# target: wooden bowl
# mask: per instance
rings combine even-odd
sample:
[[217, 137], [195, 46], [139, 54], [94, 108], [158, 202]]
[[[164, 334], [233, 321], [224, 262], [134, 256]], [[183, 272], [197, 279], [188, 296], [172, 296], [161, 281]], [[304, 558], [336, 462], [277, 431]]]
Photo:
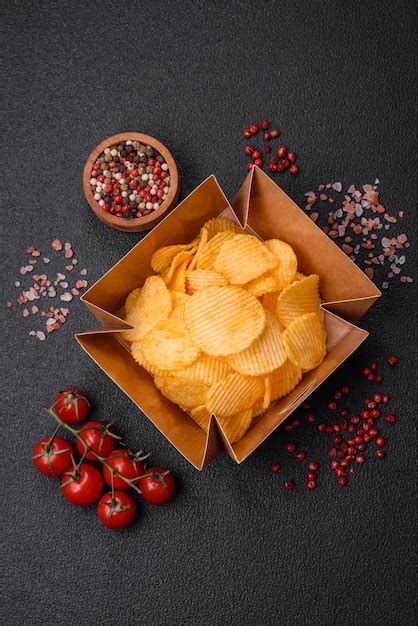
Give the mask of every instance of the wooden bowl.
[[[102, 222], [115, 229], [127, 232], [135, 232], [148, 230], [154, 227], [175, 204], [179, 194], [179, 178], [176, 164], [173, 157], [166, 147], [157, 140], [151, 136], [136, 132], [127, 132], [118, 134], [110, 137], [101, 142], [91, 153], [86, 162], [83, 173], [83, 188], [86, 199], [95, 214]], [[121, 218], [103, 211], [98, 203], [94, 198], [90, 185], [91, 173], [92, 167], [98, 156], [108, 147], [122, 142], [128, 140], [134, 140], [151, 146], [164, 158], [169, 168], [170, 178], [170, 188], [167, 197], [158, 209], [146, 216], [129, 219]]]

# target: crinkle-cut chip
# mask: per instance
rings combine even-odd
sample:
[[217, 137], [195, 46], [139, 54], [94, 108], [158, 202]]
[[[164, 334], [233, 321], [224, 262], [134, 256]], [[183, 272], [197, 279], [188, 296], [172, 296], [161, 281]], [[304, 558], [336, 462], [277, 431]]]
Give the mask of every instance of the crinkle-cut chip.
[[297, 271], [294, 277], [294, 280], [297, 281], [303, 280], [303, 279], [307, 277], [308, 276], [304, 274], [298, 271]]
[[320, 321], [319, 316], [315, 313], [307, 313], [297, 318], [289, 324], [283, 333], [283, 341], [288, 358], [296, 365], [300, 367], [304, 370], [310, 370], [318, 366], [322, 361], [326, 352], [326, 333]]
[[176, 376], [172, 377], [161, 377], [157, 376], [153, 379], [156, 386], [163, 395], [173, 402], [186, 409], [190, 409], [200, 405], [204, 405], [208, 394], [209, 386], [197, 381], [190, 385], [190, 380], [182, 378]]
[[224, 378], [233, 371], [226, 361], [203, 354], [188, 367], [176, 371], [176, 375], [187, 378], [191, 381], [199, 381], [204, 383], [210, 385]]
[[170, 266], [172, 261], [179, 252], [190, 249], [193, 246], [191, 242], [190, 244], [177, 244], [164, 247], [159, 249], [155, 251], [151, 259], [151, 267], [155, 273], [159, 273], [163, 272], [166, 268]]
[[122, 332], [123, 338], [129, 341], [137, 341], [144, 337], [148, 333], [159, 323], [169, 317], [172, 309], [172, 298], [170, 293], [161, 277], [157, 276], [150, 276], [146, 280], [137, 301], [135, 305], [126, 315], [126, 321], [134, 328]]
[[277, 282], [275, 278], [271, 272], [262, 275], [242, 285], [248, 292], [257, 297], [261, 296], [270, 292], [275, 292]]
[[280, 291], [292, 282], [297, 270], [297, 258], [291, 246], [281, 240], [273, 239], [264, 242], [266, 246], [276, 257], [279, 261], [279, 263], [272, 273], [275, 277], [277, 282], [276, 286], [276, 290]]
[[193, 248], [189, 250], [183, 250], [177, 253], [173, 260], [171, 262], [170, 266], [162, 272], [161, 276], [166, 284], [168, 285], [171, 281], [174, 275], [175, 270], [180, 266], [186, 264], [186, 269], [195, 254], [196, 248]]
[[190, 271], [196, 269], [198, 259], [200, 256], [204, 247], [206, 246], [208, 239], [208, 230], [203, 226], [200, 232], [198, 245], [197, 249], [190, 263], [188, 268]]
[[265, 412], [266, 408], [264, 406], [264, 398], [257, 400], [252, 409], [252, 414], [253, 418], [257, 417], [261, 415]]
[[201, 290], [192, 295], [186, 304], [184, 318], [193, 342], [200, 347], [203, 352], [212, 356], [228, 356], [241, 351], [248, 347], [263, 331], [265, 324], [265, 312], [260, 302], [253, 296], [240, 287], [232, 286], [224, 286], [222, 287], [211, 287], [206, 290]]
[[222, 231], [224, 232], [217, 233], [202, 249], [196, 264], [197, 269], [201, 269], [214, 270], [214, 264], [220, 249], [225, 242], [231, 239], [235, 236], [234, 232], [230, 231]]
[[135, 306], [142, 291], [142, 287], [139, 287], [130, 292], [126, 299], [125, 304], [125, 314], [127, 315]]
[[215, 235], [221, 232], [229, 231], [233, 233], [242, 233], [243, 231], [239, 225], [232, 221], [228, 219], [224, 218], [213, 218], [205, 223], [204, 226], [208, 233], [208, 241], [212, 239]]
[[237, 373], [231, 373], [225, 378], [213, 384], [210, 388], [206, 404], [208, 410], [218, 416], [222, 415], [224, 416], [233, 415], [247, 409], [251, 408], [258, 398], [263, 397], [265, 389], [264, 383], [262, 379], [258, 377], [243, 376]]
[[315, 313], [319, 314], [320, 308], [320, 302], [318, 284], [319, 286], [319, 275], [314, 274], [294, 282], [284, 289], [278, 297], [276, 311], [279, 320], [285, 327], [298, 317], [307, 313]]
[[204, 431], [208, 432], [209, 423], [211, 415], [207, 409], [205, 405], [200, 405], [190, 410], [190, 415], [195, 421]]
[[187, 366], [197, 359], [200, 353], [200, 349], [192, 340], [188, 330], [183, 320], [174, 317], [161, 322], [143, 339], [142, 348], [145, 360], [152, 366], [164, 370], [176, 370]]
[[228, 285], [227, 279], [221, 274], [212, 270], [197, 270], [190, 271], [190, 267], [186, 276], [186, 288], [188, 293], [192, 294], [201, 289], [205, 289], [212, 286], [223, 286]]
[[161, 370], [153, 366], [146, 361], [143, 353], [141, 341], [136, 341], [131, 343], [131, 352], [132, 356], [136, 362], [149, 372], [153, 376], [167, 376], [172, 373], [168, 370]]
[[264, 294], [263, 295], [260, 300], [264, 308], [269, 311], [274, 312], [276, 311], [277, 300], [280, 292], [276, 291], [272, 291]]
[[267, 249], [262, 242], [255, 237], [247, 234], [238, 234], [231, 239], [223, 243], [216, 258], [214, 265], [214, 269], [225, 276], [231, 284], [243, 285], [278, 266], [278, 261], [275, 255]]
[[173, 305], [173, 309], [170, 318], [174, 318], [184, 320], [184, 313], [185, 305], [187, 301], [190, 296], [188, 294], [177, 291], [172, 291]]
[[287, 358], [282, 340], [280, 327], [276, 315], [270, 311], [266, 311], [266, 317], [265, 328], [259, 337], [251, 343], [249, 347], [242, 351], [229, 357], [229, 362], [232, 368], [243, 375], [252, 376], [257, 376], [267, 374], [281, 366]]
[[220, 425], [228, 441], [232, 444], [238, 442], [246, 433], [251, 426], [252, 418], [252, 409], [250, 408], [235, 415], [229, 416], [217, 416]]
[[186, 293], [186, 276], [187, 268], [189, 263], [188, 259], [181, 264], [176, 267], [174, 271], [170, 281], [167, 285], [168, 289], [173, 292], [177, 292]]
[[268, 375], [270, 384], [270, 388], [271, 402], [286, 395], [296, 387], [302, 377], [302, 372], [301, 368], [295, 365], [288, 359], [282, 366]]

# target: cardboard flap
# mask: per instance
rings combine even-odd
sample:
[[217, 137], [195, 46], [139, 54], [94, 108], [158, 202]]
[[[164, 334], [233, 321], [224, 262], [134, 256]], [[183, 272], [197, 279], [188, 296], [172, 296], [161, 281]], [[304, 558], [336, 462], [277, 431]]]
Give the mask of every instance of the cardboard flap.
[[101, 322], [102, 326], [107, 327], [108, 331], [111, 330], [124, 330], [132, 327], [123, 319], [119, 315], [115, 315], [106, 311], [92, 303], [88, 301], [82, 296], [80, 299], [85, 303], [87, 307], [94, 316]]
[[237, 213], [244, 214], [248, 205], [248, 225], [263, 239], [279, 238], [291, 245], [298, 258], [298, 270], [306, 274], [317, 273], [321, 278], [320, 288], [322, 297], [328, 308], [334, 310], [347, 319], [356, 323], [381, 294], [379, 290], [373, 283], [321, 229], [300, 209], [270, 177], [257, 167], [254, 167], [248, 175], [232, 204]]
[[254, 173], [254, 166], [250, 171], [233, 200], [231, 205], [242, 227], [245, 229], [247, 225], [248, 219], [250, 200], [252, 181]]

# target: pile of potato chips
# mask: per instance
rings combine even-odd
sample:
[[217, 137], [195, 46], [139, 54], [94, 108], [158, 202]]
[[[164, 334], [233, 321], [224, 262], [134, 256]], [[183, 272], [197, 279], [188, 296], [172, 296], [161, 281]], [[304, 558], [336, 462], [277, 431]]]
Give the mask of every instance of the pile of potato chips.
[[155, 384], [162, 394], [185, 410], [206, 431], [212, 414], [216, 416], [229, 442], [233, 443], [241, 439], [250, 427], [254, 417], [261, 415], [273, 401], [288, 394], [301, 380], [303, 373], [316, 367], [322, 362], [326, 352], [326, 339], [319, 293], [319, 277], [314, 274], [306, 276], [297, 271], [297, 258], [292, 248], [282, 240], [274, 239], [264, 242], [246, 233], [235, 222], [222, 218], [214, 218], [203, 226], [198, 237], [188, 244], [167, 246], [155, 251], [151, 261], [152, 268], [156, 274], [148, 277], [143, 286], [130, 293], [125, 303], [126, 321], [133, 327], [122, 334], [130, 342], [133, 358], [153, 376]]

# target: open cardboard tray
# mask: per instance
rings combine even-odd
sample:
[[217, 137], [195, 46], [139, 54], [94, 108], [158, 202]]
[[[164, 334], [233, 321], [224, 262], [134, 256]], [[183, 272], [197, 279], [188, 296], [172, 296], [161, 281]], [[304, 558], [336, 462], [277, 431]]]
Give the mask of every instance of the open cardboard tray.
[[[96, 329], [75, 335], [81, 346], [102, 369], [129, 397], [189, 462], [199, 470], [224, 451], [239, 464], [243, 461], [366, 339], [368, 333], [354, 325], [381, 294], [368, 278], [303, 212], [271, 179], [255, 166], [248, 175], [231, 205], [223, 193], [215, 177], [211, 176], [199, 185], [186, 199], [86, 292], [81, 299], [103, 326]], [[119, 332], [130, 327], [123, 319], [123, 305], [129, 292], [142, 284], [152, 272], [150, 261], [154, 251], [163, 246], [191, 241], [206, 221], [221, 215], [238, 223], [248, 232], [259, 235], [262, 239], [280, 238], [290, 244], [298, 256], [298, 270], [306, 274], [317, 273], [320, 277], [320, 287], [328, 336], [326, 358], [316, 369], [306, 373], [295, 389], [285, 397], [278, 400], [262, 415], [256, 419], [244, 437], [233, 445], [229, 444], [215, 416], [211, 418], [208, 434], [204, 432], [189, 415], [163, 396], [154, 385], [152, 377], [134, 361], [129, 351], [129, 345], [122, 340]]]

